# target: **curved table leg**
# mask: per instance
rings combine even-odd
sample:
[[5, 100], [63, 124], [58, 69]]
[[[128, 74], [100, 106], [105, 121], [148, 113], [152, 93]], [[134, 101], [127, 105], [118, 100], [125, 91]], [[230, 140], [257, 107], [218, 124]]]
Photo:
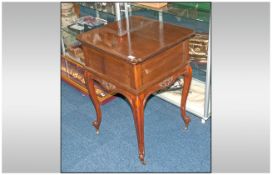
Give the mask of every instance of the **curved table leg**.
[[138, 144], [139, 158], [142, 164], [145, 164], [144, 159], [144, 95], [140, 95], [138, 96], [131, 96], [129, 100], [130, 101], [133, 114], [135, 127], [137, 136]]
[[100, 104], [97, 97], [95, 90], [94, 84], [94, 80], [90, 78], [87, 72], [84, 73], [85, 83], [89, 93], [89, 96], [93, 103], [96, 111], [96, 120], [92, 123], [93, 125], [96, 129], [96, 134], [99, 134], [99, 128], [101, 123], [102, 117], [100, 106]]
[[192, 69], [190, 65], [186, 67], [186, 71], [184, 75], [184, 84], [182, 92], [181, 105], [181, 112], [183, 119], [185, 123], [185, 128], [187, 129], [191, 119], [186, 115], [186, 104], [187, 98], [189, 91], [192, 78]]

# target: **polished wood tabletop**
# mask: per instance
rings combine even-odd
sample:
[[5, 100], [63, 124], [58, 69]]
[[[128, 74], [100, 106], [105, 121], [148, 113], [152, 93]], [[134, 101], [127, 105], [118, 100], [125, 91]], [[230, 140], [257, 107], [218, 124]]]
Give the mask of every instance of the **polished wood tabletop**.
[[182, 91], [181, 105], [180, 110], [187, 129], [190, 119], [186, 114], [186, 102], [192, 78], [192, 69], [189, 62], [189, 45], [188, 40], [195, 34], [192, 30], [187, 28], [157, 21], [157, 20], [150, 19], [138, 16], [133, 16], [128, 18], [108, 24], [100, 28], [95, 29], [77, 36], [77, 39], [82, 43], [85, 59], [85, 71], [84, 76], [89, 95], [94, 105], [97, 114], [96, 119], [93, 124], [98, 134], [102, 118], [102, 115], [99, 102], [97, 99], [94, 86], [94, 81], [100, 84], [106, 91], [114, 93], [120, 93], [126, 97], [132, 109], [135, 127], [137, 135], [139, 155], [139, 159], [144, 163], [144, 107], [149, 96], [158, 90], [166, 88], [174, 83], [179, 76], [184, 75], [184, 83]]
[[119, 58], [121, 58], [133, 63], [136, 62], [136, 63], [141, 62], [149, 58], [156, 54], [165, 50], [182, 41], [187, 39], [193, 35], [193, 31], [190, 29], [178, 26], [149, 19], [139, 16], [132, 16], [128, 21], [125, 19], [117, 22], [111, 23], [102, 28], [98, 28], [82, 34], [78, 36], [78, 40], [82, 42], [91, 46], [109, 53], [113, 54]]

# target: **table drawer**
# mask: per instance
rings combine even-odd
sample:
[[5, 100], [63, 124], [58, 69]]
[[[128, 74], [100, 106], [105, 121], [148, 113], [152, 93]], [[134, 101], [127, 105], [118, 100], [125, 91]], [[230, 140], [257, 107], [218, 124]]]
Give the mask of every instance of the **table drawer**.
[[183, 44], [179, 44], [175, 47], [171, 48], [164, 52], [147, 61], [142, 64], [142, 84], [144, 85], [152, 82], [161, 77], [165, 77], [167, 73], [169, 73], [172, 69], [173, 71], [176, 69], [180, 67], [182, 67], [189, 62], [188, 49], [188, 43], [186, 40]]
[[123, 61], [118, 59], [115, 59], [114, 56], [110, 55], [106, 53], [103, 53], [95, 49], [83, 46], [83, 48], [85, 56], [85, 65], [90, 68], [94, 71], [98, 73], [102, 74], [108, 78], [108, 79], [112, 79], [116, 81], [119, 81], [117, 82], [126, 86], [130, 84], [130, 79], [129, 77], [132, 73], [132, 69], [130, 65]]

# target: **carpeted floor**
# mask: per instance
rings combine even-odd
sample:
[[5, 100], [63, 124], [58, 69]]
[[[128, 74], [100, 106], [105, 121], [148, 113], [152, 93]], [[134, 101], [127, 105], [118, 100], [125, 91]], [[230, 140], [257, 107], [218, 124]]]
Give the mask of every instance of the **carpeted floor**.
[[92, 103], [87, 96], [83, 96], [81, 93], [64, 82], [62, 82], [61, 89], [61, 138], [62, 152], [61, 154], [62, 172], [210, 172], [211, 165], [210, 120], [203, 124], [201, 123], [200, 119], [188, 113], [192, 120], [188, 130], [184, 130], [184, 124], [180, 114], [179, 108], [156, 97], [151, 97], [147, 103], [145, 110], [145, 159], [148, 165], [142, 165], [138, 159], [138, 154], [136, 134], [131, 110], [128, 103], [123, 98], [119, 97], [108, 103], [102, 106], [102, 122], [100, 128], [100, 134], [96, 135], [91, 123], [95, 118], [95, 111]]

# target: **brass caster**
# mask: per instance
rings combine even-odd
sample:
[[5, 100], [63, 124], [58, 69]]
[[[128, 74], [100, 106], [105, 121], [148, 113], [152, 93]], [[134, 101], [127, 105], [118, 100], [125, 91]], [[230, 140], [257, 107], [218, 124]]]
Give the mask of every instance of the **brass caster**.
[[146, 162], [144, 160], [144, 154], [140, 154], [139, 157], [140, 161], [142, 165], [146, 165]]
[[99, 130], [96, 130], [96, 135], [99, 135]]
[[188, 131], [186, 130], [188, 130], [188, 126], [184, 126], [186, 127], [181, 126], [182, 130]]
[[142, 165], [146, 165], [148, 163], [146, 161], [142, 160], [140, 160]]
[[189, 117], [186, 117], [184, 120], [185, 128], [183, 129], [188, 130], [188, 127], [191, 120]]
[[96, 135], [100, 134], [99, 133], [99, 128], [97, 126], [97, 121], [93, 121], [92, 124], [95, 128], [96, 130]]

